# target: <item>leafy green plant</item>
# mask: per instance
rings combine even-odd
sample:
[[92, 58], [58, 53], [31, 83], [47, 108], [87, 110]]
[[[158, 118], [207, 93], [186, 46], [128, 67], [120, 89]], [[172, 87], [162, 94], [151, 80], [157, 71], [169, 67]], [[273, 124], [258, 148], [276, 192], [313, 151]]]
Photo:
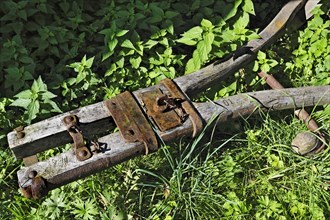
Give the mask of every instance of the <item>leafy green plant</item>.
[[22, 91], [14, 96], [16, 99], [9, 106], [15, 106], [20, 107], [25, 109], [24, 115], [26, 116], [26, 122], [29, 123], [34, 119], [40, 114], [43, 114], [53, 112], [62, 112], [57, 105], [52, 99], [56, 97], [56, 95], [49, 91], [48, 92], [47, 86], [42, 80], [40, 76], [38, 79], [34, 81], [30, 89]]
[[[202, 65], [215, 58], [221, 58], [225, 55], [235, 50], [240, 46], [242, 46], [244, 42], [253, 39], [258, 38], [258, 36], [255, 32], [251, 31], [246, 28], [249, 23], [249, 13], [253, 15], [254, 13], [253, 1], [247, 0], [245, 1], [236, 1], [232, 9], [224, 18], [219, 21], [217, 25], [213, 25], [211, 21], [204, 19], [201, 22], [200, 26], [194, 27], [182, 34], [182, 36], [177, 42], [196, 47], [193, 53], [192, 58], [187, 61], [185, 72], [187, 74], [200, 69]], [[238, 7], [242, 5], [243, 13], [234, 22], [228, 19], [235, 17]], [[221, 9], [225, 10], [228, 6]], [[232, 24], [231, 28], [228, 24]]]
[[326, 20], [321, 16], [325, 14], [321, 9], [320, 6], [313, 10], [314, 17], [309, 21], [306, 29], [299, 32], [299, 46], [293, 52], [294, 58], [295, 56], [294, 62], [286, 62], [286, 70], [291, 76], [291, 78], [296, 79], [292, 82], [297, 86], [306, 85], [326, 85], [330, 83], [330, 51], [328, 46], [330, 42], [329, 37], [330, 29], [329, 31], [330, 24], [330, 20]]
[[258, 71], [262, 71], [266, 73], [269, 73], [270, 70], [277, 65], [278, 65], [278, 62], [276, 60], [267, 58], [267, 56], [265, 52], [259, 51], [257, 55], [257, 61], [255, 61], [253, 69], [253, 71], [257, 72]]
[[[291, 139], [300, 131], [306, 129], [303, 124], [291, 117], [283, 118], [283, 114], [278, 118], [274, 115], [261, 115], [247, 119], [243, 122], [232, 122], [228, 127], [232, 128], [238, 123], [240, 128], [231, 139], [230, 128], [223, 134], [216, 131], [211, 142], [203, 145], [199, 137], [195, 142], [163, 147], [158, 153], [145, 157], [140, 157], [118, 165], [108, 170], [51, 191], [46, 198], [36, 201], [23, 198], [17, 189], [17, 181], [15, 174], [21, 163], [14, 158], [5, 142], [5, 135], [23, 121], [22, 113], [26, 122], [48, 116], [53, 112], [65, 111], [112, 97], [124, 90], [134, 90], [154, 84], [165, 77], [173, 78], [198, 69], [218, 58], [224, 58], [248, 41], [258, 37], [254, 28], [264, 27], [285, 1], [215, 0], [173, 1], [112, 0], [98, 1], [51, 1], [39, 0], [23, 1], [3, 0], [0, 9], [0, 68], [4, 70], [0, 77], [1, 90], [0, 109], [0, 138], [1, 142], [0, 185], [0, 216], [4, 219], [71, 219], [75, 218], [82, 219], [236, 219], [270, 218], [303, 219], [329, 219], [329, 175], [328, 150], [321, 154], [306, 158], [293, 154], [290, 147]], [[299, 34], [297, 38], [293, 33], [286, 36], [293, 41], [281, 40], [258, 55], [258, 70], [275, 70], [287, 67], [283, 75], [289, 85], [306, 85], [329, 84], [327, 72], [328, 62], [328, 52], [329, 13], [322, 7], [328, 2], [323, 0], [323, 6], [315, 11], [315, 16]], [[259, 82], [251, 67], [245, 67], [214, 89], [212, 99], [256, 89]], [[330, 129], [329, 106], [313, 114], [325, 132]], [[277, 50], [290, 51], [283, 56], [276, 54]], [[59, 150], [52, 150], [40, 158], [55, 154]], [[13, 107], [11, 103], [24, 108], [24, 113]], [[56, 101], [60, 107], [51, 103]]]

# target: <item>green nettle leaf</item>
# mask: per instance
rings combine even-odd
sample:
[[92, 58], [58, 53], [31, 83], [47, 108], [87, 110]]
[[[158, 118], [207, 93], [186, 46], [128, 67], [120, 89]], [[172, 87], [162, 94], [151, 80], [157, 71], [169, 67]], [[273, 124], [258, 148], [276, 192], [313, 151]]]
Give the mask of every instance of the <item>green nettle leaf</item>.
[[212, 23], [208, 20], [207, 19], [203, 19], [201, 22], [201, 26], [206, 28], [209, 29], [213, 29], [214, 27]]
[[176, 17], [178, 14], [179, 16], [179, 13], [175, 11], [166, 11], [165, 13], [165, 17], [169, 19]]
[[39, 78], [33, 82], [33, 85], [32, 83], [31, 89], [32, 93], [36, 94], [40, 92], [47, 91], [47, 85], [43, 83], [42, 78], [41, 80], [41, 76], [39, 76]]
[[197, 41], [192, 39], [181, 37], [183, 38], [178, 39], [177, 42], [185, 44], [191, 46], [193, 46], [197, 44]]
[[199, 58], [199, 55], [196, 49], [193, 54], [193, 58], [189, 60], [188, 61], [186, 65], [185, 74], [188, 74], [197, 70], [200, 69], [201, 66], [201, 62]]
[[193, 57], [200, 60], [199, 62], [201, 63], [205, 62], [208, 58], [208, 54], [212, 47], [205, 41], [200, 41], [197, 45], [197, 50], [196, 48], [197, 53], [193, 53]]
[[[182, 34], [182, 38], [195, 39], [201, 39], [202, 37], [203, 30], [202, 27], [198, 26], [192, 28], [186, 32]], [[177, 40], [180, 41], [180, 40], [181, 39]]]
[[42, 100], [44, 100], [51, 99], [57, 97], [56, 95], [51, 92], [47, 91], [42, 93], [42, 98], [41, 96]]
[[122, 30], [116, 33], [116, 35], [117, 37], [121, 37], [128, 33], [130, 31], [128, 30]]
[[108, 42], [108, 47], [109, 51], [111, 51], [112, 52], [115, 48], [118, 43], [118, 40], [116, 38], [112, 39], [112, 40]]
[[222, 13], [224, 16], [224, 20], [226, 20], [226, 21], [233, 17], [237, 14], [238, 8], [241, 5], [242, 1], [243, 0], [235, 0], [234, 5], [230, 4], [227, 4], [226, 6], [226, 2], [223, 2], [224, 6], [225, 7], [221, 7], [223, 8]]
[[40, 110], [40, 104], [38, 100], [34, 100], [34, 101], [30, 103], [27, 110], [28, 110], [28, 118], [29, 116], [28, 120], [30, 121], [36, 118], [36, 117]]
[[243, 29], [245, 29], [247, 26], [249, 22], [249, 17], [248, 13], [244, 12], [240, 18], [235, 22], [234, 27], [234, 31], [238, 33], [241, 33]]
[[62, 113], [62, 111], [54, 101], [50, 100], [45, 100], [44, 103], [46, 103], [50, 104], [52, 108], [52, 112], [55, 112]]
[[20, 98], [22, 99], [17, 99], [9, 105], [12, 106], [21, 107], [23, 107], [21, 108], [28, 109], [28, 107], [32, 101], [31, 99], [26, 99]]
[[255, 15], [255, 12], [253, 2], [252, 0], [245, 0], [244, 3], [243, 7], [242, 8], [244, 11], [250, 14]]
[[92, 65], [94, 60], [94, 57], [92, 57], [87, 60], [86, 61], [84, 67], [89, 68], [91, 68]]
[[131, 49], [136, 50], [136, 49], [133, 44], [130, 40], [126, 39], [121, 45], [122, 47]]
[[16, 77], [20, 75], [20, 71], [19, 68], [15, 67], [11, 67], [4, 70], [10, 75], [14, 75]]
[[130, 61], [130, 62], [133, 67], [133, 68], [138, 69], [140, 65], [141, 61], [142, 63], [142, 59], [140, 56], [136, 58], [131, 57], [129, 61]]
[[15, 95], [14, 97], [16, 97], [20, 99], [28, 99], [32, 96], [32, 92], [29, 90], [25, 90]]
[[78, 84], [85, 79], [87, 75], [86, 72], [87, 71], [80, 71], [77, 76], [76, 79], [76, 84]]
[[18, 12], [18, 16], [26, 21], [27, 21], [27, 14], [25, 10], [21, 10]]
[[258, 60], [265, 60], [266, 58], [266, 53], [265, 53], [261, 51], [259, 51], [257, 55]]

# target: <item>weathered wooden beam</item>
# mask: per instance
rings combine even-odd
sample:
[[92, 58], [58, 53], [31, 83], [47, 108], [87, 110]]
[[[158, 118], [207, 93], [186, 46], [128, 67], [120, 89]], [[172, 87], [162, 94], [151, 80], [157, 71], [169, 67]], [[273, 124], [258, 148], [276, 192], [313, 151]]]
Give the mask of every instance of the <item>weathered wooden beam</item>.
[[16, 131], [10, 132], [7, 136], [9, 146], [18, 160], [46, 150], [72, 142], [72, 139], [67, 131], [62, 118], [71, 114], [77, 115], [79, 119], [83, 133], [86, 137], [92, 137], [101, 134], [114, 127], [108, 111], [102, 101], [85, 107], [61, 114], [53, 117], [25, 127], [23, 131], [24, 135], [20, 138]]
[[[96, 135], [101, 134], [114, 128], [115, 126], [108, 111], [105, 107], [104, 102], [100, 102], [56, 116], [31, 125], [24, 128], [24, 137], [21, 137], [14, 131], [8, 134], [8, 142], [10, 147], [17, 159], [25, 158], [40, 152], [69, 143], [72, 141], [62, 121], [64, 117], [70, 114], [75, 114], [80, 120], [84, 136], [91, 138]], [[269, 25], [260, 33], [261, 38], [250, 42], [247, 45], [253, 53], [243, 54], [235, 59], [232, 57], [226, 61], [221, 63], [217, 62], [191, 74], [174, 79], [177, 84], [190, 98], [221, 80], [227, 75], [235, 72], [244, 65], [252, 61], [255, 57], [255, 53], [278, 37], [278, 35], [283, 28], [301, 7], [305, 1], [300, 0], [298, 1], [291, 1], [286, 5], [282, 9]], [[151, 90], [158, 86], [138, 90], [134, 92], [135, 96], [149, 90]]]
[[[118, 132], [97, 139], [104, 151], [98, 153], [94, 153], [90, 159], [83, 161], [78, 161], [71, 150], [32, 165], [28, 167], [24, 167], [18, 171], [18, 180], [20, 187], [24, 188], [30, 186], [32, 181], [28, 174], [35, 173], [46, 180], [47, 191], [97, 172], [144, 153], [145, 147], [143, 143], [126, 143], [122, 138]], [[319, 105], [330, 104], [330, 86], [321, 86], [317, 87], [293, 88], [290, 89], [271, 90], [241, 94], [222, 99], [215, 102], [201, 103], [195, 103], [195, 107], [206, 122], [215, 115], [218, 115], [218, 123], [249, 115], [260, 110], [270, 111], [305, 107]], [[191, 121], [187, 120], [183, 125], [162, 133], [157, 134], [166, 142], [171, 142], [180, 139], [184, 136], [189, 137], [193, 132]]]

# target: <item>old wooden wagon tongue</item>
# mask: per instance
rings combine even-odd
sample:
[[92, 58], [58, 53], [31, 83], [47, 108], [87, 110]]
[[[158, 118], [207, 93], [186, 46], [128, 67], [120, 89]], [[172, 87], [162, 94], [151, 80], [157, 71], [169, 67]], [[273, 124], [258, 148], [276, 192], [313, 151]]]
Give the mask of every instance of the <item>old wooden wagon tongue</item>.
[[[201, 132], [206, 122], [216, 115], [219, 123], [251, 114], [257, 110], [277, 110], [327, 104], [330, 104], [330, 96], [325, 94], [329, 94], [330, 86], [310, 87], [262, 91], [236, 95], [213, 102], [201, 103], [192, 103], [189, 98], [211, 86], [229, 74], [233, 73], [247, 63], [253, 60], [257, 51], [277, 38], [287, 24], [291, 21], [302, 24], [305, 20], [299, 20], [302, 16], [294, 16], [298, 13], [306, 13], [306, 19], [311, 16], [310, 11], [314, 8], [318, 1], [291, 1], [284, 6], [274, 19], [260, 34], [260, 38], [247, 43], [248, 53], [238, 53], [245, 50], [239, 50], [226, 60], [222, 62], [217, 62], [187, 76], [183, 76], [173, 80], [165, 79], [160, 84], [133, 92], [125, 92], [109, 100], [80, 108], [39, 122], [26, 127], [21, 127], [8, 134], [9, 145], [17, 159], [23, 159], [25, 164], [17, 173], [19, 186], [26, 197], [39, 198], [45, 195], [48, 191], [97, 172], [127, 160], [138, 155], [151, 153], [157, 150], [161, 142], [170, 142], [185, 137], [194, 137]], [[52, 148], [64, 145], [73, 142], [72, 149], [43, 161], [38, 161], [36, 154]], [[118, 126], [119, 132], [111, 132]]]

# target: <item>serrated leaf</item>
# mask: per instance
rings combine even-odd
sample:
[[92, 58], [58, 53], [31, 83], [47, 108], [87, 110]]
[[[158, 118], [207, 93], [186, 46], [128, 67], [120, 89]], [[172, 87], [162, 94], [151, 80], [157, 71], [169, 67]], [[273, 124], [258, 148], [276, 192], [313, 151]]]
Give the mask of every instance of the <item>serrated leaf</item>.
[[30, 99], [16, 99], [15, 101], [10, 104], [10, 106], [23, 107], [21, 108], [27, 109], [32, 100]]
[[206, 19], [202, 19], [201, 24], [201, 26], [206, 28], [211, 29], [214, 27], [211, 21], [210, 21]]
[[135, 69], [139, 68], [140, 64], [142, 60], [142, 59], [140, 56], [136, 58], [131, 57], [129, 61], [130, 61], [130, 62], [134, 69], [135, 67]]
[[266, 53], [265, 53], [261, 51], [259, 51], [257, 55], [258, 60], [260, 60], [261, 61], [266, 59]]
[[241, 30], [246, 28], [249, 22], [249, 17], [248, 13], [244, 12], [235, 23], [234, 26], [234, 30], [237, 29], [236, 32], [241, 32]]
[[175, 11], [166, 11], [165, 13], [165, 17], [169, 19], [176, 17], [178, 14], [179, 16], [179, 13]]
[[18, 16], [24, 20], [27, 21], [27, 14], [25, 10], [21, 10], [18, 12]]
[[130, 31], [128, 30], [122, 30], [116, 33], [116, 35], [117, 37], [121, 37], [128, 33]]
[[28, 64], [33, 63], [33, 59], [27, 56], [23, 56], [19, 58], [19, 61], [23, 63]]
[[85, 79], [87, 75], [85, 71], [80, 71], [77, 76], [76, 78], [76, 82], [74, 83], [78, 84]]
[[126, 39], [121, 45], [122, 47], [131, 49], [135, 50], [135, 48], [133, 44], [130, 40]]
[[31, 98], [32, 94], [33, 93], [29, 90], [26, 90], [22, 91], [14, 96], [15, 97], [22, 99], [27, 99]]
[[42, 95], [42, 100], [52, 99], [53, 98], [58, 97], [56, 95], [51, 92], [47, 91], [45, 92], [43, 92]]
[[209, 42], [204, 41], [200, 41], [197, 45], [197, 49], [194, 51], [193, 56], [194, 59], [199, 59], [199, 61], [201, 64], [208, 60], [208, 55], [212, 48], [211, 44], [209, 44]]
[[[233, 17], [237, 14], [238, 8], [241, 5], [242, 1], [243, 0], [235, 0], [234, 5], [231, 4], [226, 7], [223, 8], [222, 13], [224, 16], [224, 20], [226, 21]], [[224, 4], [226, 4], [225, 2]]]
[[200, 59], [196, 56], [192, 56], [194, 57], [189, 60], [188, 61], [186, 65], [185, 72], [185, 74], [188, 74], [197, 70], [200, 69], [201, 65]]
[[94, 60], [94, 57], [92, 57], [86, 60], [86, 62], [85, 67], [90, 68], [91, 68], [92, 65]]
[[186, 32], [182, 34], [183, 37], [181, 38], [196, 39], [201, 39], [201, 36], [203, 32], [203, 29], [199, 26], [197, 26], [192, 28]]
[[212, 48], [212, 45], [215, 37], [213, 33], [211, 32], [207, 32], [209, 33], [205, 34], [204, 39], [205, 44], [209, 46], [208, 47], [207, 49], [208, 49], [207, 53], [211, 53], [210, 52]]
[[47, 91], [47, 86], [42, 80], [41, 76], [40, 75], [36, 81], [35, 79], [31, 87], [31, 89], [32, 93], [36, 94], [40, 92]]
[[82, 66], [86, 66], [86, 56], [85, 54], [81, 61]]
[[40, 104], [38, 100], [34, 100], [36, 101], [31, 102], [29, 106], [28, 107], [27, 112], [28, 110], [28, 115], [29, 121], [31, 121], [37, 117], [37, 115], [40, 111]]
[[62, 113], [62, 111], [55, 102], [51, 100], [46, 100], [48, 101], [44, 102], [50, 104], [52, 108], [52, 112], [55, 112]]
[[177, 40], [176, 41], [180, 43], [187, 44], [185, 45], [193, 46], [197, 44], [197, 41], [189, 38], [183, 38], [185, 37], [181, 38]]
[[112, 55], [114, 54], [114, 51], [108, 51], [108, 52], [102, 55], [102, 62], [107, 59]]
[[15, 76], [19, 75], [19, 72], [20, 74], [19, 68], [15, 67], [11, 67], [4, 70], [6, 71], [6, 72], [11, 75], [15, 75]]
[[243, 8], [242, 6], [243, 11], [244, 11], [250, 14], [255, 15], [254, 5], [252, 0], [245, 0], [244, 3]]

